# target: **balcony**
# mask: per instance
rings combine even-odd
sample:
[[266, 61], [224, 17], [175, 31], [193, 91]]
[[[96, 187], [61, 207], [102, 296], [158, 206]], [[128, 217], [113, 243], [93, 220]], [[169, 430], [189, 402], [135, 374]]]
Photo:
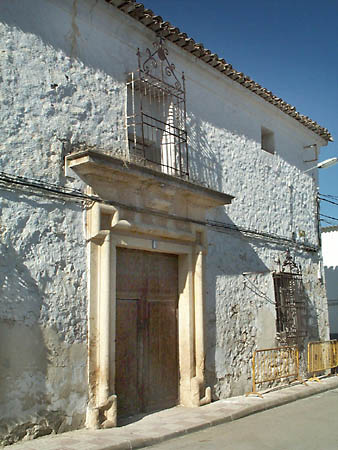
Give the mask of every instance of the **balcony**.
[[167, 60], [168, 51], [162, 39], [158, 42], [154, 42], [154, 52], [149, 49], [143, 54], [138, 50], [138, 70], [130, 74], [127, 81], [127, 93], [128, 97], [127, 106], [128, 157], [130, 161], [161, 172], [186, 179], [189, 178], [189, 168], [186, 123], [186, 100], [184, 74], [179, 79], [175, 72], [175, 66]]

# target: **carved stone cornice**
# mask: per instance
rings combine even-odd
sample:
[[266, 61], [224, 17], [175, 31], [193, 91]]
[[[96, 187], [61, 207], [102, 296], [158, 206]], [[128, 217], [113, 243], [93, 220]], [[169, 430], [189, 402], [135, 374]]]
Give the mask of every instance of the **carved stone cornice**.
[[[105, 154], [90, 150], [85, 150], [67, 156], [67, 166], [73, 170], [100, 198], [113, 204], [130, 206], [141, 209], [143, 214], [149, 214], [153, 211], [170, 215], [169, 221], [175, 216], [192, 221], [204, 221], [207, 210], [219, 206], [230, 204], [233, 198], [232, 196], [216, 191], [182, 179]], [[154, 228], [154, 223], [145, 221], [150, 228]]]

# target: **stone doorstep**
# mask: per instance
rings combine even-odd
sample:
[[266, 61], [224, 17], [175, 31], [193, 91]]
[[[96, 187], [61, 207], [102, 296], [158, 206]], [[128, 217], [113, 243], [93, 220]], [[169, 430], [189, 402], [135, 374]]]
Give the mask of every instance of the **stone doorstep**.
[[263, 398], [242, 396], [218, 401], [199, 408], [184, 408], [179, 406], [146, 416], [134, 423], [112, 429], [100, 430], [79, 430], [57, 435], [42, 437], [36, 440], [18, 443], [4, 448], [16, 450], [130, 450], [149, 446], [189, 433], [195, 432], [216, 425], [239, 419], [246, 416], [327, 391], [338, 388], [338, 376], [332, 376], [321, 380], [321, 382], [308, 382], [307, 386], [301, 384], [266, 393]]

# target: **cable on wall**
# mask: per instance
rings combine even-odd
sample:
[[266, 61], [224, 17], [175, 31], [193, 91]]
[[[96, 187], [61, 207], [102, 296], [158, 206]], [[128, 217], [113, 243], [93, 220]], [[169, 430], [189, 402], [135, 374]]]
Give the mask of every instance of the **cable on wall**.
[[[27, 193], [36, 194], [34, 190], [40, 191], [53, 196], [59, 196], [66, 199], [84, 202], [98, 202], [104, 204], [108, 204], [137, 212], [146, 213], [179, 221], [190, 222], [208, 227], [223, 232], [233, 231], [248, 235], [257, 238], [264, 239], [269, 241], [302, 249], [309, 252], [317, 252], [319, 247], [299, 243], [289, 238], [274, 234], [237, 226], [233, 224], [209, 220], [205, 221], [197, 220], [166, 213], [148, 208], [143, 208], [124, 204], [116, 201], [112, 202], [106, 201], [97, 196], [85, 194], [78, 190], [59, 185], [52, 184], [41, 180], [27, 178], [20, 176], [14, 176], [0, 171], [0, 185], [5, 186], [14, 186], [23, 190]], [[24, 189], [31, 188], [30, 192]]]

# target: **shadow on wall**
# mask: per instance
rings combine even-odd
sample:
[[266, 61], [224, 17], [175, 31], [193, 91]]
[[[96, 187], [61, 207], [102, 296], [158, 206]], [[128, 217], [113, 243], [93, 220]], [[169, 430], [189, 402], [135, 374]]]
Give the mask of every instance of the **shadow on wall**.
[[[319, 330], [318, 309], [318, 308], [315, 303], [311, 300], [307, 294], [305, 292], [305, 306], [307, 310], [308, 314], [307, 325], [307, 333], [308, 341], [317, 341], [321, 338]], [[302, 350], [302, 346], [300, 343], [299, 348], [301, 352]], [[305, 344], [304, 345], [304, 351], [307, 348]]]
[[36, 410], [36, 405], [42, 405], [46, 403], [46, 377], [48, 356], [43, 337], [38, 321], [43, 300], [42, 293], [26, 266], [22, 263], [22, 258], [11, 245], [0, 243], [0, 297], [1, 301], [0, 312], [0, 437], [0, 444], [11, 444], [25, 436], [27, 429], [21, 425], [15, 427], [11, 426], [11, 421], [21, 416], [27, 422], [27, 415], [30, 411], [34, 414]]
[[[323, 286], [322, 282], [318, 280], [317, 275], [319, 260], [317, 254], [300, 252], [294, 251], [294, 259], [303, 259], [307, 257], [309, 264], [309, 271], [302, 269], [302, 290], [301, 294], [303, 297], [307, 313], [307, 317], [305, 326], [307, 330], [307, 339], [310, 341], [320, 340], [320, 335], [318, 316], [326, 311], [320, 308], [320, 304], [316, 303], [316, 300], [323, 297]], [[308, 292], [311, 292], [313, 300], [309, 297]]]
[[[0, 445], [13, 443], [27, 436], [33, 438], [78, 427], [75, 421], [85, 380], [81, 374], [85, 373], [86, 355], [86, 344], [83, 353], [79, 343], [65, 344], [62, 331], [66, 329], [65, 312], [61, 305], [62, 289], [67, 287], [67, 280], [63, 270], [66, 235], [61, 233], [64, 213], [54, 215], [60, 204], [51, 202], [47, 203], [45, 198], [26, 197], [10, 190], [3, 190], [1, 194], [0, 261]], [[67, 407], [77, 401], [73, 419], [67, 416]], [[72, 325], [69, 329], [76, 331], [79, 321], [74, 312]], [[80, 286], [81, 280], [77, 280], [79, 284], [69, 294], [69, 300]], [[81, 388], [74, 383], [78, 378]], [[79, 303], [73, 308], [80, 309]], [[52, 223], [56, 228], [50, 229]], [[79, 365], [79, 357], [83, 367]]]
[[[283, 245], [252, 237], [248, 237], [239, 232], [228, 230], [209, 232], [209, 245], [207, 258], [205, 323], [206, 337], [206, 383], [213, 388], [213, 399], [239, 395], [251, 390], [251, 369], [253, 351], [258, 348], [269, 348], [287, 344], [278, 342], [276, 332], [276, 308], [272, 272], [279, 269], [277, 264], [272, 262], [287, 250]], [[316, 288], [323, 289], [319, 282], [316, 286], [308, 283], [305, 277], [301, 294], [305, 308], [305, 314], [297, 319], [299, 327], [306, 331], [306, 336], [298, 342], [292, 341], [293, 346], [296, 342], [300, 346], [302, 370], [306, 371], [306, 340], [319, 340], [318, 305], [312, 302], [307, 292], [315, 292]], [[234, 225], [221, 207], [217, 213], [222, 222]], [[266, 266], [259, 254], [272, 263], [271, 267]]]
[[321, 340], [319, 325], [319, 319], [318, 317], [322, 311], [318, 311], [318, 306], [312, 301], [307, 293], [307, 290], [304, 282], [301, 282], [298, 289], [295, 290], [301, 301], [296, 304], [295, 318], [296, 322], [297, 336], [288, 337], [288, 335], [281, 334], [278, 344], [280, 346], [297, 346], [299, 351], [299, 367], [301, 376], [307, 377], [307, 363], [308, 357], [307, 353], [308, 347], [308, 342], [312, 342]]
[[[323, 309], [321, 309], [321, 304], [316, 303], [310, 299], [310, 297], [306, 294], [307, 290], [306, 285], [306, 281], [304, 281], [304, 294], [305, 306], [307, 313], [307, 320], [306, 324], [307, 328], [306, 333], [304, 338], [300, 337], [295, 343], [298, 345], [299, 353], [299, 361], [300, 373], [308, 374], [308, 353], [307, 355], [308, 347], [308, 342], [314, 342], [328, 339], [321, 336], [319, 325], [319, 316], [323, 316], [322, 315], [327, 312]], [[322, 293], [316, 298], [322, 298], [323, 294]], [[326, 322], [325, 318], [322, 322]]]
[[[41, 39], [44, 44], [51, 47], [56, 51], [48, 67], [40, 54], [36, 59], [36, 66], [41, 67], [42, 77], [35, 82], [41, 83], [41, 99], [50, 98], [51, 107], [44, 115], [53, 114], [54, 104], [63, 103], [70, 104], [73, 97], [75, 103], [84, 96], [89, 98], [86, 104], [80, 103], [83, 107], [73, 109], [69, 126], [76, 135], [78, 124], [98, 113], [90, 99], [92, 94], [83, 80], [86, 76], [86, 69], [94, 69], [97, 81], [92, 91], [104, 98], [125, 98], [122, 86], [113, 86], [113, 79], [108, 79], [108, 86], [100, 81], [113, 74], [122, 84], [126, 81], [125, 74], [137, 68], [136, 45], [143, 46], [144, 42], [134, 43], [135, 49], [131, 49], [118, 39], [114, 39], [114, 53], [112, 49], [112, 41], [109, 37], [111, 33], [119, 34], [119, 27], [111, 27], [111, 19], [116, 13], [116, 8], [104, 1], [90, 0], [84, 2], [60, 0], [59, 2], [47, 2], [43, 0], [35, 0], [33, 8], [31, 3], [18, 0], [1, 0], [0, 7], [1, 22]], [[242, 130], [238, 128], [240, 123], [235, 113], [231, 114], [222, 110], [222, 102], [219, 102], [218, 109], [208, 115], [209, 108], [203, 108], [203, 103], [198, 115], [199, 119], [195, 116], [188, 117], [188, 130], [192, 180], [202, 178], [205, 184], [213, 188], [222, 190], [222, 170], [212, 148], [225, 138], [217, 134], [219, 130], [224, 130], [225, 126], [234, 133], [233, 137], [240, 138], [230, 144], [238, 149], [242, 138], [247, 132], [249, 117]], [[16, 49], [22, 46], [26, 50], [23, 36], [13, 37], [20, 42], [13, 41], [12, 46]], [[206, 132], [202, 130], [202, 123], [207, 124], [212, 119], [207, 139]], [[187, 86], [187, 98], [197, 95]], [[80, 63], [79, 70], [73, 71], [74, 60]], [[108, 118], [100, 113], [100, 119], [103, 123]], [[62, 133], [64, 140], [73, 134]], [[251, 139], [259, 139], [252, 130]], [[81, 93], [81, 85], [85, 87], [85, 93]], [[223, 151], [221, 147], [219, 158], [222, 158]], [[133, 61], [130, 57], [134, 51], [135, 56]], [[126, 49], [132, 53], [126, 56]], [[120, 68], [114, 74], [114, 67]], [[261, 142], [256, 142], [258, 149]], [[70, 57], [68, 62], [64, 56]], [[145, 32], [145, 37], [150, 36]], [[102, 132], [107, 133], [106, 128]]]
[[[255, 296], [246, 286], [243, 272], [270, 274], [270, 268], [265, 265], [254, 248], [250, 239], [237, 231], [223, 230], [208, 233], [209, 246], [207, 255], [205, 323], [206, 337], [206, 383], [213, 388], [213, 398], [215, 399], [242, 394], [250, 389], [252, 352], [257, 344], [257, 316], [266, 306], [266, 300]], [[218, 212], [222, 221], [231, 224], [230, 218], [224, 213]], [[273, 305], [270, 323], [273, 330], [275, 329], [275, 318]], [[268, 334], [270, 327], [267, 323]]]
[[190, 112], [187, 120], [188, 142], [189, 160], [190, 180], [193, 182], [199, 182], [212, 189], [222, 191], [222, 167], [215, 152], [204, 127], [204, 123], [200, 118]]
[[[112, 54], [110, 41], [104, 33], [112, 28], [110, 16], [115, 15], [115, 9], [111, 5], [95, 0], [80, 2], [76, 0], [55, 2], [47, 2], [43, 0], [34, 0], [34, 8], [31, 2], [22, 2], [18, 0], [3, 0], [0, 5], [0, 21], [8, 25], [16, 27], [26, 33], [33, 34], [40, 38], [45, 44], [61, 51], [70, 58], [69, 69], [71, 69], [72, 59], [80, 61], [86, 66], [110, 74], [114, 63], [108, 56]], [[65, 74], [68, 81], [71, 75], [71, 71]], [[135, 69], [137, 64], [136, 49], [135, 50]], [[124, 57], [123, 50], [121, 52], [121, 61]], [[63, 88], [57, 83], [54, 87]], [[58, 55], [62, 61], [64, 55]], [[68, 84], [64, 80], [64, 85]], [[103, 30], [102, 34], [99, 30]]]
[[[250, 239], [237, 232], [226, 231], [222, 233], [210, 232], [210, 242], [208, 260], [206, 304], [207, 356], [206, 366], [209, 386], [218, 385], [216, 396], [237, 395], [229, 380], [243, 380], [244, 384], [251, 375], [250, 358], [256, 342], [257, 329], [255, 325], [255, 319], [265, 303], [244, 287], [242, 272], [268, 273], [272, 270], [264, 264], [258, 255], [257, 249], [268, 247], [266, 242]], [[35, 0], [33, 9], [30, 2], [23, 2], [19, 0], [5, 0], [0, 3], [0, 13], [3, 22], [39, 37], [45, 44], [62, 51], [67, 56], [79, 60], [86, 66], [111, 75], [113, 64], [119, 63], [123, 67], [119, 72], [122, 77], [128, 63], [123, 53], [125, 46], [115, 49], [120, 58], [113, 62], [108, 56], [112, 54], [110, 39], [103, 39], [99, 30], [109, 30], [109, 15], [116, 11], [110, 5], [93, 0], [78, 3], [74, 0], [68, 3], [68, 14], [63, 8], [68, 2], [59, 2], [62, 6], [41, 0]], [[222, 191], [224, 183], [223, 163], [222, 158], [228, 157], [226, 151], [217, 153], [214, 148], [220, 148], [219, 142], [223, 136], [213, 134], [214, 130], [224, 129], [223, 116], [218, 116], [218, 123], [211, 124], [208, 131], [207, 109], [198, 115], [189, 114], [187, 126], [189, 138], [189, 155], [192, 181], [203, 180], [206, 186]], [[5, 299], [6, 308], [11, 309], [11, 302], [16, 315], [20, 311], [26, 321], [28, 316], [31, 321], [30, 328], [22, 323], [16, 316], [6, 318], [9, 328], [14, 320], [16, 325], [22, 327], [20, 349], [30, 340], [24, 338], [24, 333], [36, 328], [37, 313], [42, 305], [43, 286], [37, 287], [28, 270], [20, 261], [20, 256], [15, 254], [14, 246], [8, 245], [0, 249], [5, 255], [2, 262], [6, 267], [8, 279], [1, 280], [1, 299]], [[75, 73], [72, 81], [72, 60], [69, 60], [69, 72], [65, 73], [61, 82], [52, 79], [53, 74], [51, 70], [50, 82], [59, 83], [56, 94], [59, 99], [73, 97], [77, 87], [75, 83], [82, 83]], [[40, 359], [46, 361], [48, 357], [40, 331], [36, 329], [30, 339], [39, 343], [39, 351], [27, 362], [33, 367], [40, 365]], [[36, 391], [43, 395], [46, 368], [43, 364], [41, 369], [42, 377], [40, 381], [36, 381]], [[8, 364], [12, 364], [7, 353], [7, 346], [2, 339], [1, 348], [4, 358], [0, 362], [8, 360]], [[216, 218], [224, 223], [233, 224], [225, 212], [220, 212]], [[277, 244], [271, 244], [271, 250], [281, 250]], [[9, 369], [1, 366], [4, 371], [0, 376], [5, 376]], [[63, 60], [64, 56], [59, 53], [54, 57]], [[274, 306], [269, 303], [269, 310], [274, 312]], [[98, 73], [98, 87], [102, 75]], [[84, 120], [80, 111], [79, 121]], [[13, 339], [20, 334], [13, 332]], [[92, 115], [96, 112], [89, 110], [88, 114]], [[241, 381], [238, 385], [243, 393]], [[135, 54], [135, 69], [137, 64], [137, 59]], [[270, 322], [274, 320], [272, 312]], [[50, 79], [46, 76], [45, 83]]]
[[[295, 315], [291, 324], [291, 330], [296, 329], [296, 336], [292, 330], [291, 335], [287, 333], [280, 333], [278, 341], [278, 346], [292, 346], [297, 345], [299, 352], [299, 366], [301, 376], [307, 377], [307, 360], [308, 342], [317, 341], [323, 339], [319, 325], [320, 322], [325, 323], [326, 319], [322, 316], [326, 314], [325, 308], [322, 308], [318, 300], [323, 298], [323, 286], [313, 271], [317, 272], [319, 260], [316, 254], [294, 251], [293, 249], [292, 254], [294, 261], [308, 259], [308, 269], [302, 270], [300, 280], [298, 277], [288, 286], [291, 291], [291, 298], [293, 297], [296, 303], [295, 304], [296, 309], [291, 308]], [[285, 272], [290, 271], [290, 267], [286, 265]], [[287, 315], [287, 308], [285, 312]]]

